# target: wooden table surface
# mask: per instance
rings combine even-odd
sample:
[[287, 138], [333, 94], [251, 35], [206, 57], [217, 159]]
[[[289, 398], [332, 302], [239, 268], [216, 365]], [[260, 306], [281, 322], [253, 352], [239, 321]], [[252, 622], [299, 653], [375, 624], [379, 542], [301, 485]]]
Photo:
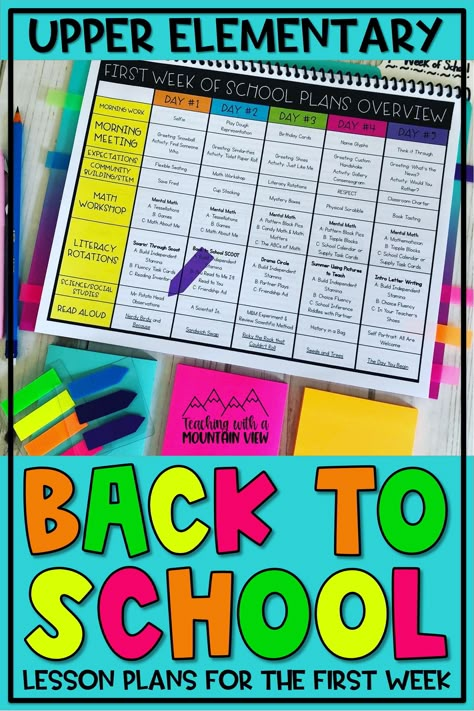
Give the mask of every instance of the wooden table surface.
[[[289, 382], [289, 397], [281, 445], [281, 454], [292, 454], [303, 389], [307, 385], [322, 389], [382, 401], [416, 406], [419, 412], [414, 454], [425, 455], [457, 455], [460, 451], [460, 387], [441, 385], [439, 400], [433, 400], [395, 396], [383, 392], [331, 384], [306, 378], [281, 375], [206, 361], [160, 355], [155, 353], [149, 355], [163, 362], [163, 376], [155, 396], [153, 409], [155, 436], [148, 442], [147, 454], [159, 454], [165, 425], [175, 365], [180, 362]], [[67, 89], [72, 63], [67, 61], [16, 61], [14, 75], [14, 101], [20, 108], [25, 123], [24, 138], [22, 222], [22, 256], [21, 269], [22, 281], [27, 278], [47, 184], [49, 171], [45, 167], [46, 153], [54, 148], [61, 117], [61, 110], [46, 103], [46, 95], [49, 88]], [[52, 342], [83, 349], [94, 349], [126, 355], [143, 355], [143, 352], [78, 340], [73, 341], [34, 333], [20, 332], [19, 345], [20, 354], [14, 370], [15, 388], [21, 387], [43, 371], [47, 346]], [[0, 149], [7, 155], [7, 131], [8, 119], [6, 62], [0, 68]], [[468, 267], [468, 285], [473, 286], [474, 241], [472, 205], [473, 201], [472, 183], [467, 189], [468, 217], [467, 245]], [[473, 422], [474, 381], [473, 376], [473, 348], [468, 353], [468, 454], [474, 452]], [[0, 401], [6, 397], [7, 365], [3, 357], [0, 361]], [[458, 348], [447, 346], [445, 364], [460, 366], [460, 352]], [[460, 309], [452, 306], [450, 314], [450, 325], [460, 325]], [[7, 453], [4, 438], [6, 423], [2, 420], [0, 424], [0, 454]], [[473, 164], [472, 126], [467, 163]], [[459, 251], [458, 247], [454, 283], [459, 284]], [[473, 329], [473, 309], [468, 309], [468, 328]], [[0, 343], [2, 357], [4, 352], [4, 344]], [[21, 453], [19, 446], [14, 453]]]

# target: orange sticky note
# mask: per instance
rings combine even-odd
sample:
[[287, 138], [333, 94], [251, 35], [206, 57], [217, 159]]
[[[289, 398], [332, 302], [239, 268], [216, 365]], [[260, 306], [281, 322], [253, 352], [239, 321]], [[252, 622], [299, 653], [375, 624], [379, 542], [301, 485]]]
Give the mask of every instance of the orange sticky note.
[[405, 455], [412, 454], [418, 412], [416, 408], [379, 402], [356, 397], [332, 393], [305, 387], [294, 453], [296, 455], [346, 455], [350, 456]]
[[[439, 343], [443, 343], [447, 345], [460, 346], [461, 344], [461, 329], [458, 327], [441, 324], [437, 324], [436, 341]], [[470, 348], [472, 341], [472, 331], [467, 331], [466, 340], [467, 348]]]
[[76, 413], [75, 412], [70, 415], [59, 422], [25, 445], [25, 449], [28, 454], [32, 456], [39, 456], [44, 455], [51, 451], [88, 425], [79, 423]]

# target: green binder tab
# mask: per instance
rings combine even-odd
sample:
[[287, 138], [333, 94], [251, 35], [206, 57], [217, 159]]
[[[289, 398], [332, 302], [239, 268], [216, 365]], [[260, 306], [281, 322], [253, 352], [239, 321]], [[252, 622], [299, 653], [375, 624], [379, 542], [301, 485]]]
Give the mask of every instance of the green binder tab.
[[[37, 401], [62, 384], [61, 380], [55, 370], [51, 368], [40, 376], [14, 394], [14, 403], [13, 414], [15, 415], [21, 412], [29, 406]], [[6, 398], [1, 404], [3, 411], [8, 415], [9, 404]]]

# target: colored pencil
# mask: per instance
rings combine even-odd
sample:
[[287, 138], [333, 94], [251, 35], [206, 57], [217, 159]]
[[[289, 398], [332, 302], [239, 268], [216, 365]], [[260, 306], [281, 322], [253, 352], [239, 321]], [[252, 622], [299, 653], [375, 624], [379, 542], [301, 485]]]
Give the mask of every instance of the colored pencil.
[[4, 276], [5, 278], [5, 238], [6, 240], [5, 227], [6, 199], [5, 186], [5, 171], [6, 167], [3, 155], [0, 151], [0, 338], [2, 338], [4, 334], [4, 307], [5, 285]]
[[[13, 160], [13, 271], [13, 302], [12, 306], [13, 320], [12, 327], [7, 334], [6, 349], [6, 358], [12, 353], [14, 359], [16, 359], [18, 352], [19, 295], [20, 263], [21, 223], [21, 201], [22, 169], [23, 127], [23, 122], [17, 106], [13, 121], [13, 147], [14, 151]], [[13, 336], [11, 344], [9, 341], [9, 335]]]

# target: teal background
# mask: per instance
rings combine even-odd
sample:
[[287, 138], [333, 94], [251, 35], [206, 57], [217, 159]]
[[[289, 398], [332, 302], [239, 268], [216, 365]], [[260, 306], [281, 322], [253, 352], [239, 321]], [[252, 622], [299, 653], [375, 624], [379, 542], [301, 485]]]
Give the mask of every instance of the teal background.
[[[252, 671], [254, 689], [241, 695], [216, 689], [208, 692], [200, 685], [194, 692], [184, 692], [191, 702], [192, 696], [246, 699], [263, 696], [293, 701], [295, 693], [302, 697], [331, 697], [331, 706], [358, 698], [397, 696], [397, 692], [388, 692], [384, 677], [385, 668], [399, 674], [406, 669], [439, 669], [451, 672], [451, 689], [440, 692], [445, 696], [459, 696], [460, 638], [460, 475], [458, 458], [312, 458], [308, 457], [240, 458], [138, 458], [134, 460], [146, 522], [151, 553], [129, 560], [118, 528], [111, 531], [104, 556], [82, 552], [82, 529], [79, 539], [65, 551], [41, 556], [31, 556], [26, 543], [22, 494], [24, 467], [39, 466], [60, 467], [73, 478], [77, 490], [69, 506], [83, 522], [92, 467], [126, 463], [125, 459], [55, 458], [15, 458], [14, 499], [15, 551], [14, 555], [15, 647], [13, 663], [17, 696], [48, 695], [48, 691], [24, 692], [20, 683], [22, 669], [115, 669], [119, 681], [122, 669], [141, 669], [143, 680], [155, 669], [195, 669], [201, 675], [204, 669], [247, 669]], [[251, 575], [267, 567], [282, 567], [296, 574], [307, 589], [313, 609], [320, 588], [329, 575], [341, 569], [352, 567], [364, 569], [374, 575], [385, 590], [389, 608], [389, 625], [382, 644], [373, 654], [363, 660], [347, 661], [336, 658], [325, 649], [312, 622], [307, 640], [299, 651], [286, 660], [265, 662], [245, 648], [234, 616], [231, 659], [208, 659], [205, 626], [198, 624], [197, 661], [172, 662], [167, 611], [166, 568], [189, 566], [194, 569], [195, 594], [206, 595], [210, 570], [235, 570], [234, 609], [241, 589]], [[185, 527], [197, 516], [213, 527], [213, 470], [215, 466], [238, 466], [240, 487], [265, 469], [279, 491], [257, 511], [273, 531], [261, 548], [242, 537], [240, 553], [217, 557], [213, 532], [192, 555], [174, 556], [165, 551], [155, 537], [147, 517], [147, 498], [151, 483], [162, 470], [173, 464], [184, 464], [194, 469], [202, 479], [208, 495], [207, 499], [190, 507], [181, 501], [176, 505], [177, 525]], [[443, 485], [448, 501], [448, 523], [440, 542], [427, 553], [415, 556], [399, 554], [387, 545], [379, 530], [376, 515], [376, 502], [383, 481], [396, 470], [408, 466], [419, 466], [433, 473]], [[31, 580], [39, 571], [56, 566], [75, 568], [87, 575], [96, 587], [80, 605], [70, 602], [70, 606], [82, 620], [87, 630], [86, 641], [77, 656], [63, 662], [50, 663], [32, 653], [21, 640], [42, 621], [29, 605], [28, 591]], [[97, 620], [97, 602], [99, 589], [109, 574], [123, 565], [134, 565], [148, 572], [158, 588], [160, 602], [142, 611], [132, 603], [127, 613], [129, 629], [136, 632], [150, 619], [166, 633], [153, 652], [140, 662], [125, 662], [114, 655], [104, 641]], [[398, 662], [393, 659], [391, 621], [391, 581], [392, 567], [421, 567], [421, 630], [428, 633], [446, 634], [448, 638], [448, 659]], [[334, 494], [313, 491], [317, 466], [372, 465], [376, 466], [377, 492], [361, 493], [360, 500], [362, 556], [334, 556]], [[265, 692], [259, 671], [264, 668], [281, 669], [377, 669], [373, 691], [315, 692], [310, 684], [305, 692]], [[404, 699], [422, 695], [430, 709], [429, 698], [441, 696], [439, 691], [398, 693], [400, 704], [408, 704]], [[65, 692], [68, 700], [99, 696], [106, 692]], [[411, 498], [407, 517], [419, 515], [419, 498]], [[356, 624], [359, 604], [352, 604], [348, 609], [348, 622]], [[125, 697], [119, 682], [109, 693]], [[130, 696], [143, 698], [157, 692], [140, 691]], [[159, 698], [163, 701], [179, 694], [162, 692]], [[277, 623], [280, 608], [276, 604], [272, 612]]]
[[[364, 661], [344, 662], [326, 652], [313, 624], [305, 646], [290, 659], [266, 665], [272, 668], [367, 669], [450, 668], [454, 685], [449, 695], [457, 694], [460, 633], [460, 512], [459, 458], [382, 458], [366, 460], [333, 458], [197, 459], [191, 461], [156, 458], [134, 459], [143, 499], [154, 477], [169, 464], [186, 463], [194, 468], [204, 480], [211, 499], [189, 508], [177, 508], [183, 524], [197, 514], [212, 525], [212, 477], [214, 465], [238, 465], [242, 484], [265, 468], [280, 491], [258, 511], [274, 531], [261, 549], [244, 539], [241, 555], [216, 557], [213, 533], [193, 556], [177, 558], [164, 553], [147, 523], [152, 552], [130, 562], [148, 571], [158, 588], [162, 602], [131, 615], [129, 624], [137, 629], [148, 619], [156, 622], [167, 634], [148, 658], [136, 664], [126, 664], [113, 655], [104, 642], [97, 623], [96, 606], [99, 588], [111, 570], [129, 564], [121, 537], [113, 531], [105, 557], [82, 553], [82, 538], [64, 553], [32, 558], [26, 548], [22, 506], [22, 480], [24, 467], [36, 464], [34, 458], [15, 459], [15, 523], [14, 554], [16, 626], [14, 666], [17, 675], [22, 668], [95, 668], [141, 668], [145, 676], [149, 669], [171, 669], [164, 579], [166, 567], [194, 566], [197, 594], [206, 594], [209, 570], [235, 569], [237, 598], [242, 586], [252, 573], [275, 564], [296, 573], [306, 585], [312, 605], [323, 582], [332, 571], [348, 567], [361, 567], [377, 577], [385, 589], [391, 610], [390, 576], [392, 567], [416, 565], [422, 567], [422, 630], [448, 635], [449, 653], [448, 661], [394, 662], [390, 626], [380, 648]], [[364, 493], [361, 500], [363, 554], [360, 558], [332, 556], [334, 495], [313, 492], [316, 466], [358, 464], [376, 464], [378, 485], [397, 468], [418, 465], [426, 468], [439, 478], [448, 496], [449, 524], [439, 544], [427, 554], [413, 557], [395, 553], [382, 539], [374, 514], [378, 493]], [[89, 576], [96, 587], [81, 605], [73, 605], [90, 631], [85, 644], [75, 659], [50, 665], [29, 651], [21, 639], [40, 622], [28, 602], [28, 586], [37, 571], [58, 565], [75, 566]], [[472, 557], [473, 553], [472, 496], [473, 459], [469, 458], [467, 482], [467, 588], [468, 696], [465, 704], [430, 703], [428, 691], [399, 695], [399, 704], [376, 704], [372, 708], [474, 709], [472, 669]], [[442, 16], [444, 24], [428, 56], [416, 53], [393, 56], [373, 51], [361, 56], [352, 43], [348, 55], [340, 54], [334, 46], [303, 58], [307, 63], [331, 59], [460, 59], [459, 16]], [[474, 3], [470, 0], [458, 0], [453, 4], [437, 0], [396, 3], [377, 0], [358, 0], [356, 7], [373, 8], [375, 17], [379, 7], [420, 8], [414, 20], [443, 7], [467, 9], [467, 58], [474, 58]], [[246, 650], [234, 619], [233, 655], [229, 661], [208, 660], [203, 629], [198, 629], [199, 647], [198, 668], [249, 668], [255, 679], [265, 663]], [[61, 460], [61, 464], [77, 483], [77, 493], [71, 506], [83, 520], [91, 467], [125, 462], [121, 459], [104, 458], [95, 460], [87, 459]], [[2, 0], [0, 7], [0, 59], [7, 59], [7, 12], [10, 7], [65, 7], [65, 0]], [[0, 635], [0, 708], [46, 708], [50, 705], [7, 703], [7, 634], [4, 626]], [[368, 704], [351, 705], [349, 697], [335, 696], [331, 703], [293, 705], [294, 697], [287, 696], [289, 702], [277, 705], [270, 698], [265, 708], [369, 708]], [[289, 7], [285, 0], [239, 0], [234, 15], [244, 17], [246, 7], [268, 8], [267, 15]], [[154, 58], [167, 59], [167, 16], [158, 16], [152, 41], [157, 48]], [[347, 16], [357, 16], [350, 10], [352, 3], [339, 0], [299, 0], [298, 10], [347, 7]], [[33, 58], [23, 26], [15, 24], [15, 58]], [[7, 509], [6, 458], [0, 459], [0, 492], [4, 513]], [[176, 704], [156, 697], [157, 704], [144, 704], [144, 708], [206, 708], [206, 705]], [[222, 0], [185, 0], [187, 8], [222, 8]], [[82, 59], [84, 55], [75, 51], [66, 56], [58, 51], [45, 55], [34, 55], [35, 59]], [[1, 620], [7, 620], [7, 587], [5, 581], [0, 585]], [[101, 8], [131, 7], [130, 1], [102, 0]], [[135, 7], [169, 7], [173, 3], [143, 0]], [[0, 538], [7, 542], [7, 515], [0, 516]], [[84, 708], [87, 698], [77, 698], [77, 704], [56, 704], [57, 708]], [[252, 708], [252, 701], [241, 695], [241, 703], [232, 703], [229, 708]], [[7, 571], [7, 546], [0, 546], [1, 570]], [[92, 59], [117, 59], [120, 55], [106, 55], [99, 46]], [[418, 693], [427, 703], [411, 705], [404, 700]], [[36, 463], [58, 467], [58, 459], [41, 458]], [[97, 8], [97, 0], [81, 0], [76, 6]], [[271, 58], [292, 63], [299, 55], [288, 54]], [[268, 59], [254, 51], [250, 58], [239, 53], [237, 58]], [[224, 702], [215, 704], [215, 709], [225, 706], [225, 692], [218, 692]], [[388, 693], [385, 687], [370, 693], [374, 696]], [[261, 696], [265, 693], [260, 686], [251, 693]], [[371, 694], [362, 690], [358, 695], [369, 700]], [[350, 28], [350, 38], [357, 39], [355, 28]], [[175, 665], [192, 668], [186, 661]], [[315, 697], [316, 692], [296, 692]], [[118, 708], [113, 704], [104, 704], [103, 708]]]
[[[392, 52], [383, 53], [371, 46], [367, 54], [359, 53], [359, 45], [365, 26], [364, 15], [358, 15], [359, 26], [349, 28], [349, 51], [345, 54], [339, 51], [338, 33], [334, 31], [334, 42], [326, 48], [318, 48], [316, 56], [311, 54], [310, 59], [406, 59], [441, 58], [460, 59], [460, 15], [445, 15], [441, 15], [443, 23], [427, 55], [419, 50], [420, 42], [413, 42], [417, 46], [413, 52], [401, 51], [397, 56]], [[452, 9], [463, 8], [467, 9], [467, 58], [474, 56], [474, 8], [471, 0], [457, 0], [455, 4], [447, 3], [442, 0], [417, 0], [416, 5], [420, 12], [413, 15], [403, 14], [403, 8], [413, 9], [413, 3], [382, 2], [375, 0], [357, 2], [358, 8], [374, 8], [374, 13], [385, 30], [389, 29], [391, 16], [378, 14], [379, 7], [398, 10], [402, 17], [412, 19], [414, 25], [418, 19], [429, 19], [431, 23], [438, 8], [448, 7]], [[28, 15], [15, 16], [15, 59], [117, 59], [124, 55], [105, 53], [105, 43], [98, 42], [94, 47], [93, 56], [84, 54], [78, 41], [67, 56], [57, 48], [47, 55], [35, 53], [28, 42]], [[146, 10], [139, 14], [153, 24], [153, 34], [150, 41], [156, 48], [153, 57], [147, 53], [141, 58], [202, 58], [202, 54], [171, 55], [169, 46], [168, 15], [147, 15], [146, 8], [170, 8], [174, 4], [161, 0], [142, 0], [136, 8]], [[279, 9], [287, 9], [289, 4], [282, 0], [260, 0], [259, 4], [251, 0], [240, 0], [235, 6], [235, 16], [246, 17], [245, 8], [257, 8], [264, 10], [260, 20], [277, 13]], [[357, 13], [351, 12], [352, 3], [329, 0], [325, 2], [302, 0], [298, 4], [299, 15], [311, 16], [311, 9], [320, 8], [329, 10], [323, 15], [330, 17], [330, 8], [347, 8], [347, 13], [341, 16], [357, 17]], [[1, 8], [0, 58], [7, 58], [7, 8], [26, 6], [21, 0], [3, 0]], [[63, 8], [68, 5], [62, 0], [52, 0], [48, 2], [33, 0], [26, 5], [30, 8], [52, 8], [51, 14], [42, 16], [41, 22], [58, 18], [53, 8]], [[223, 5], [219, 0], [188, 0], [183, 7], [192, 8], [216, 8], [216, 16]], [[269, 59], [268, 54], [262, 49], [246, 54], [239, 51], [234, 55], [226, 54], [227, 59]], [[117, 0], [102, 0], [100, 9], [129, 8], [132, 12], [133, 4], [121, 1], [117, 6]], [[201, 16], [204, 38], [208, 37], [213, 25], [214, 14]], [[276, 54], [270, 59], [287, 61], [309, 57], [301, 52], [296, 53]], [[83, 8], [97, 8], [96, 0], [86, 0], [76, 4]], [[71, 8], [71, 13], [62, 15], [81, 19], [80, 15]], [[218, 53], [205, 54], [206, 59], [218, 58]], [[426, 36], [416, 29], [418, 39]], [[251, 23], [257, 28], [257, 15]], [[316, 14], [312, 18], [316, 22], [320, 16]]]

